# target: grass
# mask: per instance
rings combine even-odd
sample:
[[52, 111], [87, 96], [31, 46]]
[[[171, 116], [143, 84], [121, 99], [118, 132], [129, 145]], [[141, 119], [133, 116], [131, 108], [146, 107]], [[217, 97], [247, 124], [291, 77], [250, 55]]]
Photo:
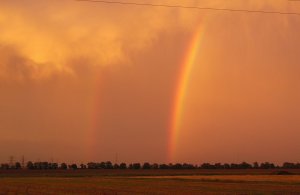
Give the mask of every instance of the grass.
[[232, 171], [239, 174], [233, 174], [229, 172], [223, 172], [219, 171], [218, 174], [207, 174], [207, 171], [201, 170], [204, 175], [197, 170], [191, 171], [161, 170], [150, 170], [146, 171], [142, 170], [137, 171], [127, 170], [122, 171], [104, 170], [100, 171], [90, 170], [83, 171], [79, 170], [77, 171], [52, 171], [52, 173], [45, 171], [30, 171], [21, 173], [17, 172], [0, 172], [0, 194], [101, 194], [105, 195], [116, 194], [120, 195], [139, 194], [219, 194], [300, 194], [300, 175], [273, 175], [272, 172], [258, 174], [254, 169], [252, 172]]

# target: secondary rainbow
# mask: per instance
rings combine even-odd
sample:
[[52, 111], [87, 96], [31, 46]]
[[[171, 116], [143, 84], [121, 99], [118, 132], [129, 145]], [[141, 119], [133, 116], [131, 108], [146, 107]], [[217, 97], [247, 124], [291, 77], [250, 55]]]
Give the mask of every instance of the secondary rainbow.
[[193, 37], [191, 42], [188, 47], [185, 57], [180, 69], [178, 82], [176, 86], [174, 102], [173, 101], [170, 129], [169, 151], [169, 160], [171, 163], [174, 159], [175, 153], [177, 149], [178, 141], [179, 136], [182, 129], [182, 121], [184, 113], [185, 101], [186, 96], [192, 71], [196, 61], [203, 36], [204, 30], [200, 27], [199, 27]]

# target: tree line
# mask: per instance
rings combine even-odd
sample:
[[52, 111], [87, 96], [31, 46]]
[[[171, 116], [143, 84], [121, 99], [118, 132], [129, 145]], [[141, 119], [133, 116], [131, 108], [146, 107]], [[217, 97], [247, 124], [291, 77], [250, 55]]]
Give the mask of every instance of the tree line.
[[22, 165], [18, 162], [12, 164], [6, 163], [1, 163], [0, 169], [8, 170], [9, 169], [13, 169], [20, 170], [18, 169], [41, 170], [48, 170], [55, 169], [53, 170], [60, 169], [64, 170], [71, 169], [75, 170], [78, 169], [136, 169], [134, 170], [141, 169], [300, 169], [300, 163], [294, 163], [286, 162], [279, 166], [269, 162], [260, 163], [256, 162], [252, 164], [246, 162], [238, 163], [217, 163], [213, 164], [209, 163], [204, 163], [200, 165], [195, 165], [186, 163], [180, 164], [182, 163], [170, 164], [159, 164], [155, 163], [151, 164], [147, 162], [143, 163], [144, 164], [138, 163], [129, 163], [131, 164], [122, 163], [118, 164], [118, 163], [113, 164], [113, 163], [109, 161], [103, 162], [90, 162], [86, 164], [82, 164], [78, 165], [74, 163], [74, 164], [61, 163], [43, 162], [34, 162], [30, 161], [25, 164], [27, 165]]

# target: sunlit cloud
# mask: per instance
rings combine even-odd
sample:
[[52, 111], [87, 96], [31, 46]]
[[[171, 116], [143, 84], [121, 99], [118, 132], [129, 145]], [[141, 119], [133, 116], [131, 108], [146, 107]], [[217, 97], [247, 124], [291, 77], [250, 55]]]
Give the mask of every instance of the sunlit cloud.
[[[114, 8], [106, 6], [87, 3], [81, 3], [73, 1], [57, 2], [42, 2], [32, 0], [33, 5], [8, 1], [1, 2], [0, 15], [0, 43], [2, 52], [1, 59], [0, 74], [2, 78], [6, 77], [18, 79], [24, 77], [41, 78], [49, 76], [57, 72], [64, 72], [75, 74], [73, 70], [71, 61], [83, 59], [91, 63], [85, 65], [104, 66], [115, 64], [123, 64], [129, 62], [131, 53], [140, 51], [150, 46], [161, 31], [170, 30], [169, 26], [176, 25], [183, 26], [184, 22], [179, 18], [184, 19], [179, 11], [160, 9], [137, 8], [125, 9], [120, 12], [117, 11], [124, 8], [121, 7]], [[16, 72], [16, 75], [12, 76], [12, 72]]]

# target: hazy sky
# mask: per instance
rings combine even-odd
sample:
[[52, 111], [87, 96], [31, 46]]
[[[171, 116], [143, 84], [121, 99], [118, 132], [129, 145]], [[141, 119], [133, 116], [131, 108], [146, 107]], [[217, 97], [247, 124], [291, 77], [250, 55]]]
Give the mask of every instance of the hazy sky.
[[[102, 161], [110, 160], [114, 162], [118, 153], [118, 161], [133, 162], [187, 162], [196, 163], [209, 162], [272, 161], [278, 163], [285, 161], [299, 161], [300, 112], [300, 16], [286, 15], [191, 10], [187, 9], [109, 5], [68, 0], [0, 0], [0, 160], [6, 162], [12, 154], [18, 161], [23, 154], [27, 160], [49, 160], [73, 162]], [[192, 6], [291, 12], [300, 12], [300, 3], [283, 0], [202, 0], [147, 0], [135, 1], [130, 2], [177, 4]], [[186, 89], [181, 116], [181, 124], [175, 153], [172, 159], [168, 159], [170, 136], [170, 126], [178, 82], [184, 61], [189, 54], [188, 49], [196, 32], [200, 28], [203, 33]]]

